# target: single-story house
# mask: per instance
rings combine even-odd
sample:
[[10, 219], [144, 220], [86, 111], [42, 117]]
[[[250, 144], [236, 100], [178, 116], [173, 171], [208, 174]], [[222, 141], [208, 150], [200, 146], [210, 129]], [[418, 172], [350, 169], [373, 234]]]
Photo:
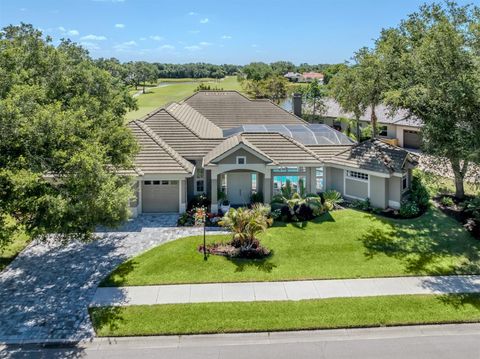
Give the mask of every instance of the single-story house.
[[[386, 140], [391, 140], [392, 143], [401, 147], [412, 149], [419, 149], [421, 146], [421, 136], [420, 131], [423, 124], [421, 120], [415, 117], [410, 116], [406, 110], [401, 110], [397, 111], [392, 114], [387, 106], [382, 104], [376, 107], [375, 113], [377, 117], [378, 124], [380, 128], [379, 137]], [[336, 101], [332, 99], [328, 99], [324, 102], [325, 106], [322, 116], [323, 123], [341, 130], [345, 130], [346, 124], [338, 120], [338, 118], [344, 118], [355, 119], [353, 114], [344, 112]], [[362, 128], [369, 125], [371, 121], [371, 108], [368, 108], [364, 114], [360, 118], [360, 127]]]
[[304, 72], [306, 73], [302, 73], [301, 77], [299, 80], [299, 82], [312, 82], [316, 80], [317, 81], [321, 84], [323, 84], [324, 76], [322, 73], [314, 72]]
[[389, 145], [378, 140], [356, 143], [340, 132], [324, 124], [310, 124], [268, 100], [252, 100], [235, 91], [200, 91], [180, 102], [170, 104], [153, 112], [142, 119], [133, 121], [129, 125], [140, 145], [140, 150], [135, 159], [136, 198], [131, 204], [133, 214], [146, 213], [182, 212], [186, 210], [187, 204], [195, 195], [206, 194], [211, 200], [211, 211], [216, 212], [219, 208], [218, 193], [224, 192], [232, 205], [247, 205], [253, 192], [262, 192], [265, 202], [269, 203], [273, 195], [278, 194], [288, 179], [295, 188], [303, 183], [307, 192], [319, 192], [331, 189], [338, 190], [345, 198], [358, 199], [370, 199], [372, 205], [382, 208], [391, 207], [397, 208], [410, 187], [411, 170], [416, 164], [415, 156], [401, 148]]
[[288, 72], [283, 76], [287, 79], [292, 82], [298, 82], [301, 78], [301, 74], [297, 72]]

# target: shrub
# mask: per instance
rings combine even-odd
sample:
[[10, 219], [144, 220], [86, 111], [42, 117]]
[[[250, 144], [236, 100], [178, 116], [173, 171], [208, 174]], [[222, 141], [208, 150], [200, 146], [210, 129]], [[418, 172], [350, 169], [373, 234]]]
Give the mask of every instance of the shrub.
[[440, 201], [441, 204], [446, 207], [450, 207], [454, 205], [454, 202], [452, 198], [447, 196], [443, 196]]
[[370, 211], [373, 209], [370, 202], [369, 198], [365, 199], [367, 200], [356, 200], [351, 203], [351, 205], [353, 208], [365, 211]]
[[340, 203], [343, 203], [343, 199], [339, 191], [333, 190], [328, 190], [322, 193], [322, 197], [324, 201], [325, 206], [327, 210], [331, 210], [339, 206]]
[[411, 201], [407, 200], [409, 201], [402, 201], [401, 206], [399, 212], [400, 216], [404, 217], [405, 218], [411, 218], [416, 216], [419, 214], [420, 210], [416, 202], [415, 201]]
[[252, 204], [259, 203], [263, 203], [264, 201], [263, 193], [261, 192], [253, 192], [250, 198], [250, 203]]
[[422, 212], [429, 208], [430, 204], [430, 194], [425, 184], [422, 176], [415, 172], [412, 181], [410, 193], [410, 200], [416, 203], [418, 208]]
[[189, 202], [188, 205], [188, 209], [198, 208], [200, 207], [207, 208], [211, 203], [209, 199], [207, 198], [206, 194], [195, 195]]
[[478, 222], [480, 222], [480, 196], [465, 201], [463, 204], [464, 211], [470, 215]]
[[295, 209], [296, 216], [298, 221], [305, 221], [310, 220], [314, 218], [314, 214], [312, 208], [308, 205], [304, 203], [303, 203]]

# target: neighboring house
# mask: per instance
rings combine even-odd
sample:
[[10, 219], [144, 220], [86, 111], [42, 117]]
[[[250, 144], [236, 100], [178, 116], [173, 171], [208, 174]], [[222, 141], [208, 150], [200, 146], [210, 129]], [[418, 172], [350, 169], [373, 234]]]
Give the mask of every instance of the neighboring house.
[[196, 195], [205, 193], [211, 200], [211, 212], [218, 211], [218, 191], [224, 191], [232, 205], [244, 205], [249, 203], [252, 192], [261, 192], [267, 204], [288, 180], [296, 187], [303, 181], [307, 192], [318, 192], [330, 189], [338, 190], [345, 198], [358, 199], [370, 198], [372, 205], [382, 208], [391, 207], [398, 208], [410, 185], [411, 170], [417, 163], [412, 154], [400, 148], [388, 145], [378, 140], [356, 144], [343, 134], [324, 124], [309, 124], [268, 100], [251, 100], [236, 91], [200, 91], [179, 103], [173, 103], [129, 124], [140, 145], [140, 151], [135, 159], [136, 199], [131, 204], [134, 214], [145, 213], [184, 212], [188, 202]]
[[322, 73], [312, 72], [306, 72], [302, 74], [300, 80], [299, 78], [299, 82], [312, 82], [316, 80], [317, 81], [321, 84], [323, 84], [324, 76]]
[[288, 72], [283, 76], [286, 78], [290, 81], [293, 82], [298, 82], [301, 78], [301, 74], [296, 72]]
[[[392, 143], [401, 147], [413, 149], [419, 149], [421, 145], [421, 139], [420, 130], [422, 126], [422, 121], [417, 118], [409, 117], [407, 110], [401, 110], [396, 112], [392, 115], [389, 109], [384, 105], [379, 105], [376, 109], [376, 113], [380, 130], [379, 137], [388, 140], [394, 140]], [[328, 98], [325, 102], [325, 106], [323, 114], [324, 118], [322, 122], [335, 128], [345, 130], [346, 124], [338, 120], [338, 118], [345, 118], [354, 119], [353, 114], [344, 112], [336, 101]], [[371, 115], [371, 108], [368, 108], [366, 112], [360, 117], [360, 124], [362, 128], [370, 125]]]

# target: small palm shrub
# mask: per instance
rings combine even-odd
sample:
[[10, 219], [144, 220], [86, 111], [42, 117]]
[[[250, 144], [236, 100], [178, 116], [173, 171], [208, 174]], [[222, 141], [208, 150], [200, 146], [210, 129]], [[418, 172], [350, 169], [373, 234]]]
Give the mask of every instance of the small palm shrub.
[[450, 207], [454, 205], [454, 202], [452, 198], [447, 196], [443, 196], [440, 201], [441, 204], [446, 207]]
[[341, 195], [341, 193], [335, 190], [328, 190], [322, 193], [322, 197], [324, 201], [325, 209], [328, 211], [332, 210], [338, 207], [344, 201]]
[[400, 216], [406, 218], [411, 218], [416, 216], [420, 213], [420, 209], [415, 201], [411, 201], [407, 200], [406, 201], [402, 201], [399, 213]]
[[233, 232], [232, 240], [228, 244], [237, 250], [229, 251], [228, 255], [236, 257], [257, 258], [267, 256], [270, 252], [268, 249], [261, 246], [257, 236], [271, 226], [273, 219], [269, 217], [270, 211], [270, 207], [262, 204], [254, 204], [251, 209], [245, 208], [231, 209], [227, 212], [219, 223], [223, 227], [227, 228]]

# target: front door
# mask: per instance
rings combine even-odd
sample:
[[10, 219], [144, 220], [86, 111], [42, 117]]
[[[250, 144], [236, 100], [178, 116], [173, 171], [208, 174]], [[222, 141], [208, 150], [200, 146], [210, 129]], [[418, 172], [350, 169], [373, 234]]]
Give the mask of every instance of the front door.
[[232, 205], [246, 205], [250, 203], [251, 189], [252, 183], [251, 176], [251, 172], [232, 172], [227, 174], [227, 195], [228, 199]]

